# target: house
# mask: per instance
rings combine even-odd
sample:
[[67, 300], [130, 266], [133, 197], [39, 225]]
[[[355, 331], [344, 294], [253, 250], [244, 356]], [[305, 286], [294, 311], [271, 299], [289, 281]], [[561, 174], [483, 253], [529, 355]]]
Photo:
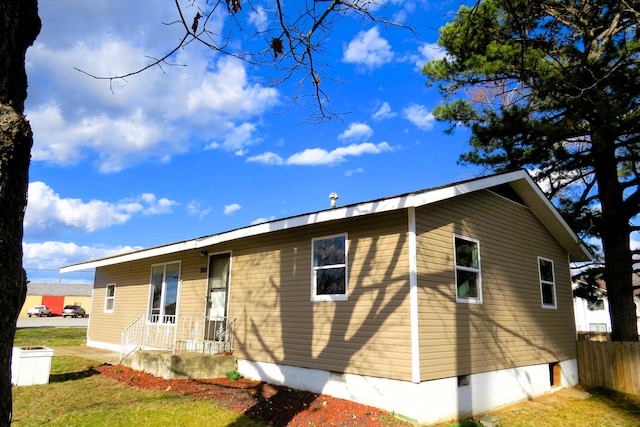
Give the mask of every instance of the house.
[[138, 347], [180, 349], [217, 353], [232, 349], [239, 370], [244, 376], [344, 398], [389, 410], [424, 423], [481, 412], [579, 382], [569, 261], [587, 261], [591, 256], [525, 170], [520, 170], [377, 200], [338, 207], [323, 210], [148, 249], [63, 267], [61, 273], [95, 268], [94, 298], [86, 345], [130, 353]]
[[[604, 333], [608, 334], [612, 331], [606, 285], [605, 280], [597, 280], [598, 287], [595, 291], [597, 301], [592, 301], [574, 294], [574, 310], [576, 327], [577, 333]], [[637, 328], [640, 332], [640, 288], [634, 291], [634, 301], [636, 305]], [[579, 285], [579, 281], [583, 279], [578, 275], [574, 277], [573, 289], [576, 289]], [[640, 277], [637, 275], [633, 275], [633, 286], [640, 286]]]
[[57, 283], [29, 282], [27, 285], [27, 293], [25, 301], [18, 317], [27, 317], [27, 310], [33, 306], [43, 304], [49, 307], [54, 315], [62, 315], [63, 307], [67, 305], [79, 305], [86, 309], [87, 314], [90, 314], [91, 297], [93, 289], [93, 284], [69, 283]]

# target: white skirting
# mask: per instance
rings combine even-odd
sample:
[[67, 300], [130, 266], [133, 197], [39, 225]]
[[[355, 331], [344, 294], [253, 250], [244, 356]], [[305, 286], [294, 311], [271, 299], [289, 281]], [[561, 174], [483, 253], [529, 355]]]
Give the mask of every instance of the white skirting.
[[[542, 364], [471, 375], [466, 378], [468, 385], [458, 386], [458, 378], [454, 377], [417, 383], [356, 375], [331, 373], [326, 371], [242, 360], [238, 359], [238, 370], [246, 377], [345, 399], [390, 411], [420, 423], [434, 423], [440, 421], [467, 417], [471, 415], [485, 412], [503, 405], [543, 394], [552, 391], [549, 364]], [[578, 383], [577, 359], [560, 362], [561, 376], [561, 384], [555, 386], [553, 390], [563, 387], [572, 386]]]
[[104, 342], [87, 339], [86, 346], [91, 347], [98, 348], [112, 351], [120, 353], [121, 349], [121, 345], [107, 342]]

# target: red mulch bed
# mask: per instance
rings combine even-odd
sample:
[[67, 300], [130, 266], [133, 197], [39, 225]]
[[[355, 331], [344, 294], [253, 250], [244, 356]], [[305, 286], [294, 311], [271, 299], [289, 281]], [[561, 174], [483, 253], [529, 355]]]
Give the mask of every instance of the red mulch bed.
[[280, 426], [312, 426], [316, 425], [331, 426], [387, 426], [391, 424], [400, 427], [413, 425], [395, 418], [388, 412], [372, 407], [355, 403], [351, 401], [294, 389], [288, 387], [272, 385], [267, 383], [243, 378], [234, 381], [226, 378], [206, 379], [167, 380], [123, 366], [104, 365], [95, 368], [100, 374], [134, 387], [176, 392], [214, 401], [231, 410], [245, 415], [269, 425]]

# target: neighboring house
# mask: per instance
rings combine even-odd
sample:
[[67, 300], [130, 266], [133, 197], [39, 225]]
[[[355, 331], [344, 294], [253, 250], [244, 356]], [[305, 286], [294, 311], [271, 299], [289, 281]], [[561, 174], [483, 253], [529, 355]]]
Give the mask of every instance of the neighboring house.
[[[611, 333], [612, 329], [605, 280], [598, 281], [599, 289], [595, 290], [600, 300], [593, 302], [580, 297], [574, 297], [574, 311], [576, 328], [577, 332], [599, 332]], [[634, 291], [634, 301], [636, 305], [637, 327], [640, 332], [640, 290]], [[640, 279], [636, 274], [633, 279], [633, 284], [637, 286], [640, 284]], [[574, 288], [578, 285], [574, 282]], [[577, 280], [581, 280], [578, 276]]]
[[[569, 261], [588, 261], [590, 254], [526, 172], [518, 171], [292, 217], [190, 240], [64, 267], [61, 273], [96, 268], [94, 298], [86, 345], [122, 351], [121, 338], [140, 327], [145, 336], [170, 337], [165, 345], [140, 343], [136, 345], [218, 352], [229, 349], [229, 340], [220, 348], [215, 341], [228, 339], [227, 327], [234, 324], [232, 346], [241, 373], [245, 376], [344, 398], [393, 411], [423, 423], [480, 412], [579, 382]], [[201, 330], [199, 319], [225, 319], [210, 330]]]
[[29, 282], [27, 285], [27, 296], [20, 312], [19, 317], [26, 317], [28, 309], [41, 304], [47, 305], [52, 311], [53, 315], [61, 315], [64, 305], [81, 305], [90, 315], [91, 298], [93, 290], [93, 284], [61, 283], [49, 283]]
[[599, 300], [594, 302], [580, 297], [574, 297], [574, 309], [576, 329], [577, 332], [588, 332], [611, 333], [611, 321], [609, 313], [609, 306], [606, 294], [606, 290], [598, 290]]

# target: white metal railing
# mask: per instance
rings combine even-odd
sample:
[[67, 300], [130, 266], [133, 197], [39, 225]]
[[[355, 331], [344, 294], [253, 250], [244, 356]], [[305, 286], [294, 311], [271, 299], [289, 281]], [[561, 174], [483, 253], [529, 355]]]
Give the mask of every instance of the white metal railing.
[[218, 354], [233, 351], [233, 342], [235, 317], [180, 316], [176, 333], [176, 341], [173, 347], [174, 351], [186, 351], [203, 353], [208, 354]]
[[141, 331], [144, 324], [144, 315], [140, 315], [122, 331], [121, 336], [120, 362], [139, 348], [142, 334]]
[[121, 341], [120, 362], [139, 348], [154, 349], [162, 349], [176, 351], [185, 351], [209, 354], [217, 354], [233, 351], [233, 330], [236, 318], [224, 317], [186, 316], [153, 316], [140, 315], [122, 331]]

